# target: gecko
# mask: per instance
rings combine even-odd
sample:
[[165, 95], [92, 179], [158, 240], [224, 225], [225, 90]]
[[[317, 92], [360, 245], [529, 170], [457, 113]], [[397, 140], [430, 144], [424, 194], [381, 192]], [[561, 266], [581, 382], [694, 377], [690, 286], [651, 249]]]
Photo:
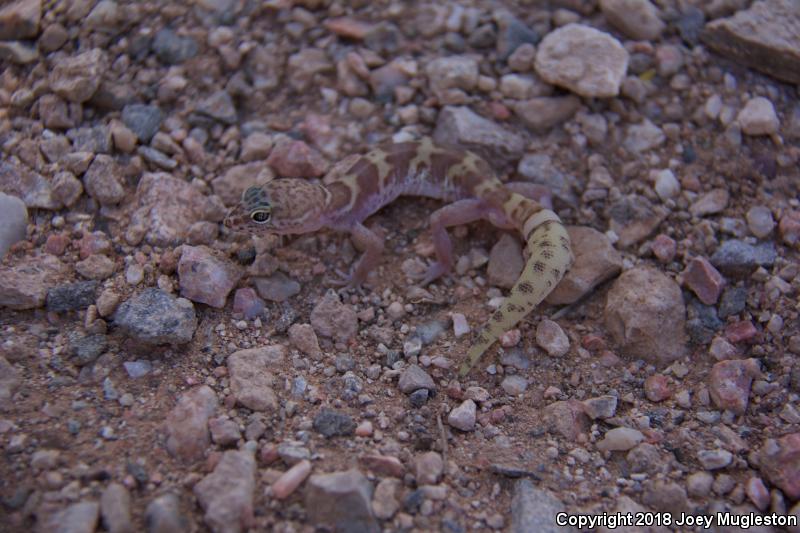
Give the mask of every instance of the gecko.
[[354, 243], [362, 252], [347, 281], [350, 286], [359, 286], [379, 263], [384, 247], [383, 239], [364, 225], [364, 220], [402, 195], [430, 197], [444, 201], [445, 205], [432, 213], [429, 220], [436, 259], [429, 267], [422, 281], [425, 286], [449, 271], [453, 264], [452, 243], [446, 228], [483, 219], [502, 229], [516, 229], [525, 239], [528, 258], [521, 274], [507, 297], [476, 336], [458, 373], [464, 377], [504, 332], [512, 328], [538, 305], [555, 287], [565, 274], [573, 260], [568, 233], [557, 215], [537, 202], [515, 191], [496, 177], [486, 160], [469, 151], [436, 145], [429, 137], [418, 141], [397, 143], [352, 156], [335, 165], [320, 184], [299, 178], [277, 178], [262, 185], [247, 188], [243, 193], [241, 202], [230, 211], [222, 223], [231, 230], [253, 234], [302, 234], [326, 228], [349, 233]]

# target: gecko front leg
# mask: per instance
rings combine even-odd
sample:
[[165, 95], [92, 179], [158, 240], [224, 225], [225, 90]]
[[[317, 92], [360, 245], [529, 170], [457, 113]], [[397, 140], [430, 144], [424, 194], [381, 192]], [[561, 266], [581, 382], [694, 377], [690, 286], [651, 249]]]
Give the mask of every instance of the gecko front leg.
[[488, 215], [488, 210], [484, 201], [479, 199], [462, 199], [438, 209], [430, 216], [430, 224], [437, 261], [429, 267], [421, 284], [425, 286], [440, 277], [451, 269], [453, 263], [452, 242], [446, 229], [448, 227], [465, 224], [481, 219]]
[[360, 258], [352, 270], [350, 275], [344, 279], [341, 284], [348, 288], [357, 287], [365, 281], [368, 275], [378, 264], [384, 248], [384, 239], [361, 223], [356, 223], [349, 229], [353, 242], [357, 248], [363, 252]]

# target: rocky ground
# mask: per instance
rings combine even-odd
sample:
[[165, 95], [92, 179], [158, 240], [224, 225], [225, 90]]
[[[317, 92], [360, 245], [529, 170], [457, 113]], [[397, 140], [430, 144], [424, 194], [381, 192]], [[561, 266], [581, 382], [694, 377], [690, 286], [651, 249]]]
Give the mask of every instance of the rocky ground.
[[[0, 7], [0, 256], [0, 530], [64, 532], [303, 531], [554, 531], [556, 514], [653, 511], [654, 527], [627, 527], [627, 531], [674, 529], [681, 512], [710, 516], [719, 511], [771, 517], [800, 516], [800, 335], [797, 293], [800, 286], [800, 146], [800, 8], [794, 0], [588, 0], [435, 2], [304, 0], [158, 2], [17, 0]], [[552, 206], [569, 225], [577, 263], [555, 292], [463, 381], [454, 372], [477, 330], [517, 277], [524, 258], [519, 239], [482, 223], [456, 228], [456, 271], [426, 289], [414, 284], [434, 253], [425, 220], [438, 202], [406, 197], [368, 221], [388, 240], [383, 264], [362, 290], [336, 293], [329, 282], [358, 256], [347, 236], [328, 232], [288, 239], [230, 234], [219, 223], [246, 187], [280, 175], [321, 179], [336, 161], [384, 142], [427, 136], [485, 155], [502, 177], [546, 186]]]

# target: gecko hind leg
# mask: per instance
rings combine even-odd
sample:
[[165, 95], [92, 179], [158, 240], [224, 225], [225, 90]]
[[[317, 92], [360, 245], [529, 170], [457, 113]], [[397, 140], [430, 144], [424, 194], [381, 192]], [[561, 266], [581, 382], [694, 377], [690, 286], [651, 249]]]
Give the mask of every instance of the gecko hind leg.
[[357, 223], [350, 228], [351, 238], [357, 249], [363, 252], [360, 258], [351, 272], [349, 276], [344, 276], [342, 280], [334, 284], [342, 285], [345, 289], [350, 288], [357, 288], [366, 280], [368, 275], [374, 268], [378, 266], [384, 247], [384, 239], [373, 231], [369, 229], [361, 223]]
[[442, 207], [433, 213], [430, 218], [430, 223], [437, 260], [429, 267], [421, 284], [423, 286], [427, 285], [449, 271], [452, 267], [453, 262], [452, 243], [446, 228], [469, 223], [487, 217], [489, 211], [484, 201], [479, 199], [462, 199]]

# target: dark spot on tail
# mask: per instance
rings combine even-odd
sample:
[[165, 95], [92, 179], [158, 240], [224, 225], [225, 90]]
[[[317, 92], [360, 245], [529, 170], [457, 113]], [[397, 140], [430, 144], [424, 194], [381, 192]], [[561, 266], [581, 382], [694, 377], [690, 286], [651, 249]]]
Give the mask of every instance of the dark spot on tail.
[[503, 320], [504, 316], [501, 310], [496, 310], [492, 316], [492, 320], [497, 321], [495, 322], [500, 322]]
[[535, 272], [540, 273], [544, 273], [546, 266], [544, 262], [540, 261], [535, 261], [537, 262], [533, 263], [532, 268]]
[[541, 256], [546, 259], [552, 259], [553, 257], [553, 252], [548, 249], [546, 249], [541, 252]]
[[557, 279], [561, 276], [561, 272], [560, 269], [556, 268], [553, 268], [552, 271], [553, 274], [556, 279]]
[[534, 289], [533, 285], [529, 282], [528, 281], [524, 281], [518, 285], [518, 290], [522, 293], [528, 294], [533, 293]]

